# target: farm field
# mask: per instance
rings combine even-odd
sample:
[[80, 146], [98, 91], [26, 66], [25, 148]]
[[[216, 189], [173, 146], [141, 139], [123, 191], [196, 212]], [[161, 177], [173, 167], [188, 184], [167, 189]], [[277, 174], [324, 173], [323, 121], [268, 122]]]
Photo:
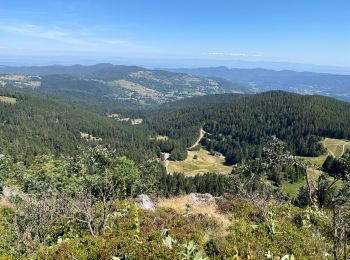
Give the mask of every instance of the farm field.
[[[200, 174], [209, 172], [213, 172], [227, 174], [231, 172], [233, 167], [224, 165], [225, 160], [223, 156], [218, 156], [210, 155], [208, 151], [202, 148], [197, 151], [188, 151], [188, 157], [183, 161], [169, 161], [169, 173], [179, 172], [183, 172], [186, 176], [195, 176], [196, 174]], [[197, 159], [194, 159], [196, 155]]]

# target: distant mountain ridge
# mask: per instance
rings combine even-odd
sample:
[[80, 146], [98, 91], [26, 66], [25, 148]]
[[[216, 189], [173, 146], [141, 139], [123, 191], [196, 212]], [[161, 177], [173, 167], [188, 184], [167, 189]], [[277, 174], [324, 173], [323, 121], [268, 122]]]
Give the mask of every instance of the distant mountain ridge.
[[25, 88], [45, 93], [86, 99], [89, 98], [104, 98], [127, 101], [145, 104], [163, 103], [169, 101], [177, 100], [183, 98], [210, 94], [229, 93], [244, 93], [249, 91], [244, 85], [236, 84], [224, 79], [210, 78], [160, 70], [152, 70], [136, 66], [113, 65], [106, 63], [88, 66], [79, 65], [67, 66], [62, 66], [58, 65], [50, 66], [18, 67], [0, 67], [0, 87], [8, 87]]
[[210, 77], [217, 77], [225, 79], [235, 83], [249, 86], [250, 89], [255, 92], [262, 92], [272, 90], [281, 90], [293, 92], [301, 94], [314, 94], [334, 97], [343, 100], [350, 101], [350, 75], [340, 75], [323, 73], [305, 72], [297, 72], [289, 70], [276, 71], [258, 68], [254, 69], [244, 69], [221, 67], [209, 67], [207, 68], [201, 68], [189, 69], [185, 68], [173, 69], [169, 69], [169, 71], [176, 72], [186, 73], [199, 76]]

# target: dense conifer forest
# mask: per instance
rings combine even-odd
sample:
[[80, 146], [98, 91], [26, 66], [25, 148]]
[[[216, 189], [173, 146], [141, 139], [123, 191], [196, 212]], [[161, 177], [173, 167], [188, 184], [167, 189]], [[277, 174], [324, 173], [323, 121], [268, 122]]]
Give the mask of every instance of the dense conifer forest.
[[172, 151], [177, 154], [174, 158], [181, 159], [186, 157], [186, 148], [191, 146], [199, 134], [199, 130], [202, 126], [207, 133], [200, 143], [209, 150], [223, 153], [226, 157], [227, 164], [234, 164], [250, 158], [260, 157], [264, 143], [268, 137], [274, 136], [286, 142], [290, 151], [294, 154], [302, 156], [317, 156], [325, 152], [323, 147], [319, 142], [321, 137], [330, 137], [342, 139], [350, 139], [350, 105], [344, 102], [340, 102], [330, 98], [319, 96], [305, 96], [277, 91], [254, 95], [244, 95], [232, 94], [208, 96], [182, 100], [174, 103], [166, 104], [160, 108], [145, 114], [148, 125], [162, 135], [170, 137], [170, 139], [161, 144], [161, 149], [165, 151]]
[[[123, 124], [99, 114], [89, 111], [75, 103], [65, 102], [46, 95], [2, 91], [0, 95], [4, 95], [13, 97], [17, 100], [16, 104], [9, 104], [0, 102], [0, 119], [1, 125], [0, 130], [1, 134], [0, 145], [1, 153], [10, 154], [19, 159], [27, 161], [30, 160], [37, 155], [50, 153], [56, 155], [74, 153], [79, 145], [92, 145], [101, 144], [117, 150], [118, 154], [127, 156], [138, 161], [144, 158], [146, 154], [151, 157], [156, 155], [156, 147], [149, 142], [150, 132], [141, 125], [132, 127], [126, 124]], [[96, 138], [82, 138], [82, 132]]]

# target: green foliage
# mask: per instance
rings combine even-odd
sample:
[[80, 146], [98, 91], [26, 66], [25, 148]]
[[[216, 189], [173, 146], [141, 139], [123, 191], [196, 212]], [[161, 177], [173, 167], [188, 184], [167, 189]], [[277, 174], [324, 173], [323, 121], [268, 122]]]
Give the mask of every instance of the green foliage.
[[203, 256], [203, 252], [201, 251], [197, 251], [197, 247], [195, 243], [191, 240], [191, 241], [185, 243], [181, 245], [180, 249], [178, 253], [180, 259], [187, 260], [204, 260], [208, 258], [204, 257]]
[[[36, 259], [110, 259], [115, 256], [124, 259], [133, 259], [137, 258], [150, 259], [172, 259], [176, 258], [187, 259], [205, 259], [205, 255], [215, 259], [230, 258], [234, 259], [243, 258], [251, 258], [264, 259], [269, 250], [271, 255], [278, 256], [294, 255], [296, 259], [318, 259], [324, 257], [331, 249], [331, 222], [328, 216], [317, 209], [310, 208], [305, 210], [299, 209], [288, 204], [271, 203], [267, 204], [263, 201], [249, 201], [227, 196], [218, 202], [220, 213], [225, 215], [231, 221], [223, 233], [222, 225], [203, 215], [193, 214], [186, 216], [167, 209], [158, 209], [154, 212], [146, 212], [137, 210], [132, 202], [120, 201], [116, 203], [115, 214], [108, 220], [108, 227], [104, 233], [93, 237], [79, 223], [63, 220], [47, 226], [46, 242], [27, 251], [15, 252], [19, 247], [11, 247], [11, 241], [16, 241], [9, 222], [13, 215], [13, 210], [0, 211], [0, 231], [5, 222], [7, 226], [4, 239], [0, 241], [8, 244], [0, 244], [0, 252], [4, 255], [10, 255], [18, 258], [22, 255], [30, 256]], [[51, 239], [55, 236], [59, 236], [59, 239]], [[26, 208], [33, 208], [32, 204]], [[66, 227], [61, 229], [63, 223]]]
[[160, 109], [144, 113], [145, 122], [160, 134], [168, 136], [170, 141], [175, 139], [181, 147], [190, 147], [198, 136], [201, 125], [208, 134], [202, 139], [201, 144], [207, 147], [209, 151], [217, 151], [222, 153], [226, 156], [227, 164], [235, 164], [250, 158], [260, 157], [265, 140], [273, 135], [287, 143], [287, 147], [293, 154], [307, 156], [317, 156], [323, 154], [325, 150], [320, 142], [320, 137], [349, 138], [350, 129], [349, 120], [350, 105], [329, 98], [317, 96], [304, 96], [278, 91], [274, 91], [255, 95], [220, 95], [200, 97], [180, 101], [165, 105]]
[[[76, 152], [78, 147], [82, 145], [91, 146], [98, 144], [104, 145], [116, 150], [119, 156], [126, 155], [133, 160], [140, 161], [146, 158], [156, 157], [155, 148], [148, 140], [150, 132], [142, 126], [132, 126], [116, 122], [109, 118], [87, 110], [78, 105], [46, 96], [20, 93], [12, 93], [17, 98], [17, 102], [15, 106], [10, 106], [0, 102], [0, 119], [1, 125], [0, 132], [1, 136], [0, 145], [0, 153], [11, 155], [17, 160], [29, 162], [37, 155], [46, 154], [53, 154], [57, 156], [64, 154], [72, 154]], [[80, 132], [88, 133], [100, 139], [100, 141], [93, 142], [81, 138]]]
[[[254, 257], [262, 260], [269, 249], [275, 255], [285, 256], [287, 253], [295, 255], [296, 259], [303, 258], [313, 259], [322, 258], [326, 252], [330, 252], [332, 246], [323, 239], [328, 236], [327, 230], [319, 223], [314, 223], [307, 228], [301, 228], [294, 223], [293, 219], [295, 215], [300, 214], [300, 210], [289, 205], [270, 204], [266, 212], [266, 206], [261, 202], [254, 205], [246, 201], [230, 200], [221, 205], [221, 209], [230, 212], [235, 220], [230, 227], [230, 232], [226, 239], [238, 249], [240, 256], [246, 257], [253, 252]], [[314, 237], [315, 233], [322, 231], [321, 237]], [[329, 220], [327, 218], [322, 221], [329, 224]], [[234, 253], [232, 249], [229, 253], [231, 257]], [[269, 212], [273, 212], [273, 216], [270, 215]]]

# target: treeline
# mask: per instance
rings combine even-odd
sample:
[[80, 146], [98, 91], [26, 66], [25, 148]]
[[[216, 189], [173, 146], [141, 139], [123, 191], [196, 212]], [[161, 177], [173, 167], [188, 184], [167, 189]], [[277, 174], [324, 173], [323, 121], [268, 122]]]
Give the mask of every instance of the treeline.
[[[267, 138], [274, 136], [286, 142], [289, 150], [294, 154], [302, 156], [317, 156], [325, 152], [320, 142], [321, 137], [341, 138], [350, 139], [350, 104], [330, 98], [319, 96], [305, 96], [279, 91], [273, 91], [254, 95], [216, 95], [187, 99], [169, 104], [148, 113], [145, 117], [149, 126], [163, 135], [167, 135], [170, 139], [175, 141], [183, 154], [187, 153], [185, 147], [190, 146], [198, 136], [200, 127], [203, 126], [204, 130], [208, 133], [202, 141], [202, 145], [206, 146], [208, 150], [220, 152], [225, 155], [227, 164], [234, 164], [250, 158], [260, 157], [263, 146]], [[182, 158], [186, 156], [177, 156]]]

